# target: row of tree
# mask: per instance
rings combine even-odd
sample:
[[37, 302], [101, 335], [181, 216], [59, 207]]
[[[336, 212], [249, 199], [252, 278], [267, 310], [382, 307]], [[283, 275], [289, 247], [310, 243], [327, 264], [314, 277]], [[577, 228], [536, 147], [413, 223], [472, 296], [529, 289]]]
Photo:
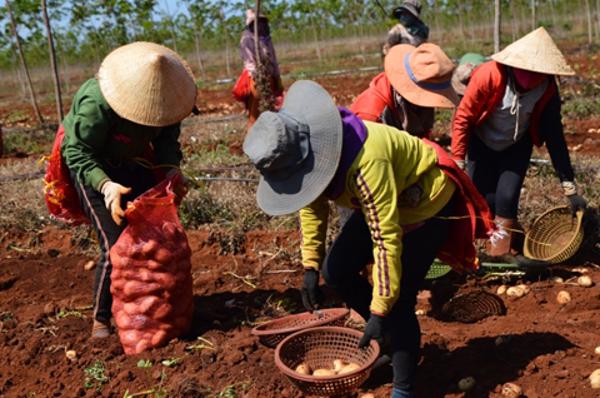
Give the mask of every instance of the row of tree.
[[[111, 48], [135, 40], [145, 40], [163, 43], [179, 51], [190, 52], [234, 46], [244, 23], [245, 9], [254, 6], [254, 1], [224, 0], [178, 0], [175, 4], [156, 0], [48, 0], [48, 12], [53, 25], [59, 56], [63, 63], [98, 62]], [[263, 0], [262, 9], [270, 18], [275, 41], [291, 41], [314, 36], [313, 31], [343, 34], [361, 27], [372, 33], [376, 27], [383, 32], [392, 22], [390, 18], [391, 10], [402, 1], [392, 0]], [[596, 10], [600, 10], [600, 0], [498, 0], [506, 23], [532, 16], [532, 23], [561, 24], [561, 16], [573, 14], [577, 10], [590, 12], [590, 41], [597, 30]], [[434, 30], [456, 28], [465, 35], [483, 22], [492, 24], [494, 16], [494, 2], [477, 0], [424, 0], [423, 17]], [[19, 34], [29, 61], [33, 64], [45, 64], [49, 58], [40, 0], [10, 0]], [[10, 21], [5, 3], [0, 9], [0, 69], [17, 65], [15, 42], [11, 34]]]

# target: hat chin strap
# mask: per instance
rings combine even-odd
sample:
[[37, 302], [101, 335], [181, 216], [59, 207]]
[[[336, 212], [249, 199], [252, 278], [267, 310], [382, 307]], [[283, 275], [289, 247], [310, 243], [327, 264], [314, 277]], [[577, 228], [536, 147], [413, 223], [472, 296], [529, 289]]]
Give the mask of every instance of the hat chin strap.
[[447, 89], [451, 87], [451, 78], [443, 82], [432, 82], [420, 81], [415, 75], [410, 65], [410, 57], [414, 52], [410, 52], [405, 55], [404, 60], [404, 66], [407, 73], [409, 77], [415, 84], [424, 89], [438, 91]]

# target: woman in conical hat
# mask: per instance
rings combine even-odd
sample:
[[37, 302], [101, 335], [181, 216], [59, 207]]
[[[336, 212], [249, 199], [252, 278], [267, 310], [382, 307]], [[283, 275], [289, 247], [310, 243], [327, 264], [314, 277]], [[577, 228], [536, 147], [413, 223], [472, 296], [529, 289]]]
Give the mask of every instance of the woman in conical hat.
[[[75, 95], [71, 109], [63, 121], [64, 135], [61, 150], [62, 157], [69, 170], [83, 209], [96, 231], [100, 245], [101, 256], [96, 270], [92, 338], [104, 338], [110, 333], [111, 308], [110, 277], [112, 267], [109, 256], [110, 247], [115, 243], [123, 230], [123, 205], [156, 184], [155, 171], [161, 169], [163, 175], [172, 176], [182, 184], [174, 189], [180, 198], [186, 193], [185, 180], [180, 176], [179, 166], [182, 156], [178, 140], [180, 133], [180, 122], [194, 110], [197, 92], [194, 77], [187, 63], [176, 52], [157, 44], [146, 42], [135, 42], [116, 49], [103, 60], [96, 77], [85, 82]], [[148, 161], [153, 162], [155, 167], [148, 166]]]
[[569, 76], [575, 74], [546, 30], [541, 27], [508, 46], [474, 71], [455, 116], [452, 129], [452, 157], [464, 167], [465, 157], [469, 174], [495, 214], [495, 221], [498, 228], [489, 241], [489, 255], [500, 256], [520, 252], [522, 243], [513, 233], [520, 228], [517, 221], [517, 212], [522, 184], [528, 168], [533, 146], [546, 145], [563, 190], [574, 212], [586, 208], [586, 201], [578, 195], [574, 173], [565, 141], [561, 116], [561, 101], [555, 76]]

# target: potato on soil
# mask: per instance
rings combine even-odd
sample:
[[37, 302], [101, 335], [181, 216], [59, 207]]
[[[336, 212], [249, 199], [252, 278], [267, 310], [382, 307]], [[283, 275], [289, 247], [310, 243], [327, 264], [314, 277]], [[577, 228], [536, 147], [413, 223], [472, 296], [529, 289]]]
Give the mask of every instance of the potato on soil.
[[311, 375], [311, 369], [309, 365], [305, 363], [301, 363], [295, 368], [295, 372], [296, 372], [303, 375]]
[[600, 389], [600, 368], [595, 370], [594, 370], [589, 377], [590, 382], [592, 389]]
[[496, 293], [498, 295], [503, 295], [507, 290], [507, 286], [505, 285], [501, 285], [497, 288]]
[[577, 278], [577, 283], [579, 286], [586, 287], [591, 287], [593, 284], [592, 278], [587, 275], [584, 275]]
[[570, 302], [571, 302], [571, 296], [569, 292], [563, 290], [558, 293], [556, 299], [559, 304], [564, 305]]
[[460, 380], [459, 379], [458, 386], [459, 390], [464, 392], [469, 391], [475, 387], [476, 381], [474, 377], [467, 377]]
[[510, 398], [517, 398], [521, 397], [523, 393], [522, 389], [519, 385], [512, 383], [505, 383], [502, 387], [501, 393], [503, 397]]
[[514, 297], [518, 298], [522, 297], [526, 294], [524, 290], [521, 287], [517, 286], [513, 286], [515, 287], [511, 287], [506, 290], [506, 295], [510, 297]]

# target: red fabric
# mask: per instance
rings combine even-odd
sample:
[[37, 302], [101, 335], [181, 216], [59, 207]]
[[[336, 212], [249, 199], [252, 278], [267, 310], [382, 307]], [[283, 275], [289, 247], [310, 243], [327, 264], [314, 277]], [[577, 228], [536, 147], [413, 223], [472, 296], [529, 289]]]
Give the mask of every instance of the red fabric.
[[238, 101], [242, 102], [246, 102], [249, 96], [253, 95], [253, 81], [251, 76], [247, 69], [243, 69], [243, 70], [235, 84], [232, 91], [234, 98]]
[[[477, 67], [473, 72], [464, 96], [459, 105], [453, 120], [451, 152], [454, 159], [465, 160], [469, 137], [475, 127], [483, 123], [497, 107], [503, 98], [506, 89], [507, 79], [507, 70], [505, 66], [494, 61], [489, 61]], [[550, 83], [542, 97], [535, 106], [531, 118], [531, 122], [529, 130], [533, 143], [540, 147], [543, 143], [539, 130], [541, 114], [552, 97], [557, 91], [556, 81], [550, 78]]]
[[44, 191], [46, 204], [50, 214], [56, 218], [72, 225], [89, 224], [89, 220], [82, 209], [79, 198], [72, 181], [67, 167], [62, 158], [61, 147], [65, 132], [62, 124], [57, 131], [52, 149], [51, 154], [48, 158], [48, 164], [44, 180], [45, 184]]
[[172, 189], [181, 177], [177, 175], [160, 183], [128, 204], [125, 214], [128, 224], [111, 250], [110, 257], [113, 266], [110, 291], [113, 296], [112, 312], [119, 331], [119, 336], [126, 354], [138, 354], [150, 348], [165, 345], [168, 341], [189, 331], [193, 314], [193, 300], [191, 266], [191, 252], [184, 229], [180, 222], [175, 203], [176, 197]]
[[385, 108], [395, 109], [395, 105], [392, 96], [391, 84], [390, 83], [384, 72], [382, 72], [371, 80], [368, 88], [356, 97], [349, 109], [361, 119], [364, 120], [376, 122], [380, 122], [380, 118]]
[[438, 166], [456, 185], [456, 191], [454, 196], [455, 204], [455, 214], [459, 217], [451, 222], [449, 237], [438, 253], [438, 258], [447, 263], [454, 269], [460, 272], [476, 270], [479, 266], [479, 262], [474, 244], [474, 239], [487, 239], [495, 227], [492, 214], [484, 198], [478, 191], [467, 174], [462, 171], [441, 146], [425, 138], [422, 140], [436, 150], [438, 159]]

